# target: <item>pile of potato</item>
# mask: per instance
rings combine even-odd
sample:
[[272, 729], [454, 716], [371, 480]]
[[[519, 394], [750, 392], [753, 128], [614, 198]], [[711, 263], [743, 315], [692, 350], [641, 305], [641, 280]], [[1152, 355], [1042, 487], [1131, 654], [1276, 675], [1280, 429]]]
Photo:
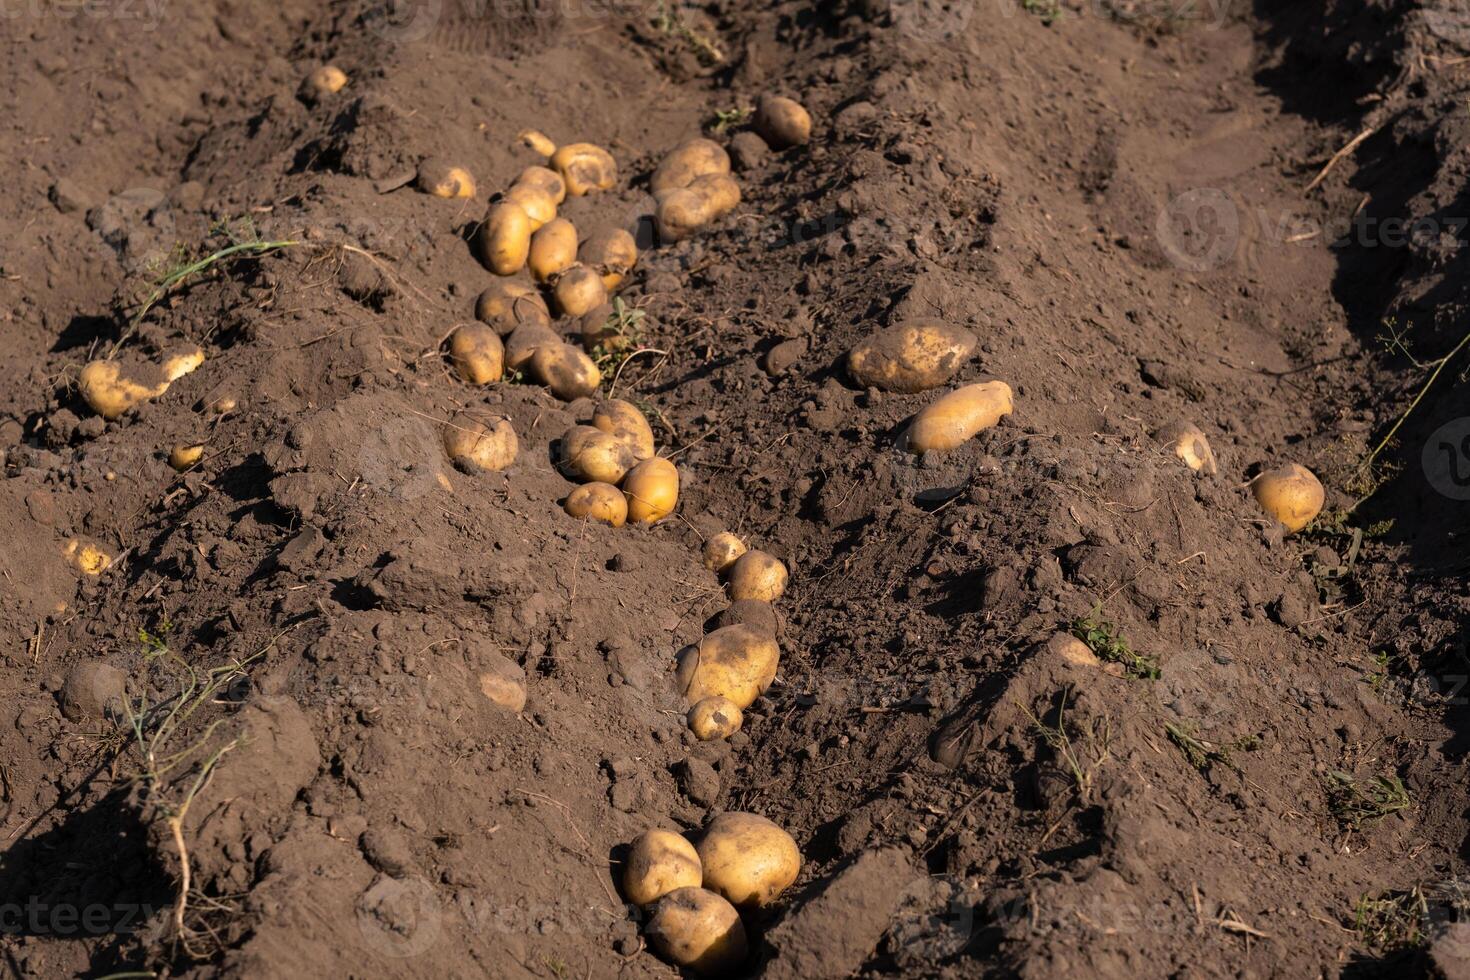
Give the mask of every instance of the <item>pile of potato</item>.
[[678, 469], [670, 460], [657, 456], [652, 430], [639, 407], [619, 399], [607, 399], [597, 406], [589, 424], [573, 426], [562, 435], [557, 448], [557, 465], [564, 475], [583, 483], [569, 494], [562, 506], [573, 518], [599, 521], [619, 528], [629, 521], [638, 524], [656, 524], [674, 511], [680, 490]]

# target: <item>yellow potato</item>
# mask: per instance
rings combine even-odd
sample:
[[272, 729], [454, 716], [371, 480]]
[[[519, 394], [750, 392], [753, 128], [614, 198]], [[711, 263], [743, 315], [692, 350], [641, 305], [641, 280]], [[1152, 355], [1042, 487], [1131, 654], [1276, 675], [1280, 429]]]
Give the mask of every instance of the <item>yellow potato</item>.
[[652, 430], [644, 414], [635, 404], [619, 399], [609, 399], [599, 404], [592, 418], [592, 426], [611, 435], [628, 447], [636, 461], [650, 459], [656, 454]]
[[195, 370], [204, 360], [203, 349], [190, 345], [167, 354], [159, 364], [133, 365], [126, 370], [117, 362], [105, 360], [92, 361], [79, 374], [78, 387], [83, 400], [104, 419], [115, 420], [145, 401], [159, 397], [166, 392], [172, 382]]
[[551, 281], [576, 262], [578, 246], [577, 231], [574, 225], [566, 218], [556, 218], [543, 226], [532, 235], [528, 260], [531, 275], [539, 282]]
[[470, 472], [502, 470], [514, 463], [518, 450], [518, 441], [510, 421], [502, 418], [488, 425], [467, 414], [461, 413], [450, 419], [443, 428], [443, 440], [448, 457], [460, 468]]
[[516, 328], [505, 341], [505, 367], [513, 371], [528, 367], [536, 351], [545, 346], [561, 345], [564, 341], [549, 326], [533, 320], [529, 320]]
[[562, 175], [566, 183], [568, 193], [573, 196], [583, 196], [593, 191], [611, 189], [617, 182], [617, 167], [613, 157], [605, 150], [590, 143], [576, 143], [560, 147], [551, 155], [550, 167]]
[[700, 700], [691, 707], [687, 715], [687, 721], [690, 729], [700, 741], [705, 741], [725, 739], [737, 732], [743, 723], [743, 712], [735, 703], [721, 696], [711, 696]]
[[732, 975], [741, 969], [748, 955], [748, 942], [743, 924], [736, 909], [723, 898], [702, 888], [686, 887], [671, 892], [658, 900], [646, 928], [649, 943], [658, 954], [675, 965], [708, 977], [720, 977]]
[[564, 501], [564, 511], [574, 518], [598, 521], [608, 524], [615, 528], [624, 526], [627, 514], [626, 499], [617, 487], [607, 483], [593, 482], [575, 488]]
[[534, 165], [524, 169], [514, 183], [527, 185], [540, 190], [547, 194], [555, 204], [559, 205], [564, 202], [566, 195], [566, 187], [564, 179], [555, 171], [543, 166]]
[[482, 224], [475, 235], [475, 246], [477, 257], [493, 273], [504, 276], [512, 275], [525, 266], [529, 252], [530, 240], [533, 229], [531, 219], [520, 205], [510, 201], [500, 201], [491, 205]]
[[708, 174], [729, 174], [731, 166], [729, 155], [720, 143], [704, 138], [693, 138], [679, 145], [663, 159], [650, 177], [650, 190], [655, 194], [668, 190], [686, 187], [698, 177]]
[[1253, 494], [1262, 508], [1283, 525], [1288, 533], [1295, 533], [1308, 525], [1320, 512], [1325, 501], [1325, 491], [1317, 477], [1307, 468], [1295, 463], [1290, 463], [1278, 468], [1261, 473], [1250, 484]]
[[654, 457], [640, 462], [631, 469], [624, 479], [623, 488], [628, 504], [629, 519], [635, 523], [655, 523], [667, 517], [676, 508], [679, 489], [679, 477], [677, 469], [669, 460], [659, 457]]
[[910, 425], [905, 436], [908, 450], [914, 453], [949, 450], [961, 445], [979, 432], [995, 425], [1000, 418], [1011, 413], [1013, 409], [1012, 391], [1005, 382], [993, 381], [960, 387], [943, 396], [919, 412]]
[[602, 380], [601, 372], [589, 356], [578, 347], [564, 342], [542, 344], [536, 348], [531, 357], [529, 367], [531, 375], [545, 385], [561, 400], [568, 401], [591, 394], [596, 391]]
[[530, 221], [530, 231], [533, 233], [555, 218], [557, 213], [557, 206], [550, 192], [544, 188], [528, 184], [513, 184], [502, 196], [502, 200], [520, 206], [526, 213]]
[[505, 353], [504, 346], [498, 334], [492, 328], [480, 323], [460, 325], [451, 335], [448, 343], [450, 360], [459, 377], [470, 384], [483, 385], [500, 381], [503, 375]]
[[580, 317], [607, 301], [607, 292], [602, 280], [594, 270], [584, 265], [576, 264], [567, 269], [558, 276], [553, 287], [553, 297], [560, 313], [565, 316]]
[[732, 565], [743, 555], [747, 553], [748, 547], [739, 537], [730, 532], [726, 531], [711, 536], [704, 544], [702, 552], [702, 560], [705, 567], [717, 573], [723, 572]]
[[622, 879], [624, 896], [632, 903], [640, 906], [649, 905], [665, 895], [680, 888], [698, 888], [702, 881], [702, 869], [695, 847], [681, 835], [668, 830], [652, 829], [642, 833], [632, 842], [624, 865]]
[[88, 538], [79, 536], [68, 539], [63, 551], [64, 558], [79, 572], [89, 576], [98, 576], [111, 565], [113, 559], [98, 543]]
[[517, 140], [523, 145], [544, 157], [550, 157], [555, 153], [557, 148], [554, 142], [542, 132], [532, 129], [525, 129], [518, 134]]
[[788, 582], [788, 573], [784, 564], [764, 551], [753, 549], [744, 552], [730, 565], [726, 574], [726, 585], [731, 601], [751, 599], [772, 603], [783, 594]]
[[977, 337], [969, 330], [936, 321], [920, 321], [882, 330], [862, 341], [849, 352], [847, 360], [848, 374], [862, 387], [905, 393], [919, 392], [946, 383], [972, 353], [977, 343]]
[[794, 100], [778, 96], [766, 96], [761, 99], [752, 123], [755, 130], [773, 149], [780, 150], [804, 144], [809, 140], [813, 121], [806, 109]]
[[732, 210], [740, 203], [741, 195], [739, 185], [733, 177], [727, 174], [707, 174], [697, 178], [689, 185], [688, 189], [704, 198], [707, 203], [708, 221], [717, 220]]
[[770, 905], [799, 876], [802, 858], [795, 841], [789, 834], [769, 819], [753, 813], [727, 812], [717, 816], [708, 824], [697, 848], [703, 867], [705, 888], [715, 892], [737, 906], [757, 908]]
[[316, 69], [308, 75], [303, 84], [303, 92], [310, 97], [319, 98], [334, 94], [341, 91], [348, 84], [348, 77], [341, 69], [334, 65], [325, 65]]
[[204, 407], [206, 411], [212, 414], [221, 416], [226, 415], [236, 410], [238, 404], [236, 399], [229, 395], [222, 395], [210, 400]]
[[165, 377], [170, 383], [192, 372], [204, 363], [205, 356], [203, 350], [196, 345], [187, 345], [169, 352], [163, 357], [160, 363]]
[[551, 325], [550, 314], [540, 294], [531, 285], [511, 280], [500, 280], [485, 289], [476, 301], [475, 317], [493, 328], [504, 338], [525, 322], [534, 321], [549, 330]]
[[560, 439], [559, 454], [559, 467], [564, 474], [579, 481], [618, 484], [636, 461], [628, 447], [612, 435], [592, 426], [578, 425], [569, 429]]
[[472, 176], [465, 168], [450, 164], [441, 158], [428, 158], [420, 163], [417, 173], [417, 186], [425, 193], [442, 198], [474, 198], [476, 191], [476, 186]]
[[606, 290], [610, 291], [618, 287], [637, 262], [636, 243], [631, 233], [621, 228], [613, 228], [596, 233], [583, 243], [578, 256], [578, 260], [598, 273]]
[[178, 472], [183, 472], [197, 465], [202, 458], [205, 447], [201, 444], [177, 444], [171, 450], [169, 456], [169, 465]]
[[1164, 426], [1154, 433], [1154, 438], [1172, 452], [1192, 470], [1203, 475], [1214, 475], [1217, 471], [1216, 461], [1207, 438], [1194, 424], [1177, 420]]
[[682, 695], [689, 701], [695, 703], [712, 696], [724, 697], [743, 711], [773, 683], [779, 664], [780, 648], [773, 636], [749, 625], [738, 624], [714, 630], [697, 643], [682, 649], [676, 656], [676, 683]]
[[678, 242], [726, 214], [740, 202], [739, 185], [728, 174], [708, 174], [695, 179], [688, 187], [671, 190], [656, 196], [657, 204], [654, 217], [655, 227], [661, 240], [667, 242]]

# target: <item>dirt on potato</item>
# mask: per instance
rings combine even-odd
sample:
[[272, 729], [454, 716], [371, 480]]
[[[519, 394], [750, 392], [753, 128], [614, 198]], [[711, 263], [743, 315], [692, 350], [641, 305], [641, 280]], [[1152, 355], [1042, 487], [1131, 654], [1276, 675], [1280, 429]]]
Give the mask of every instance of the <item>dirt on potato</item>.
[[[804, 865], [790, 892], [746, 918], [752, 976], [1470, 976], [1467, 749], [1470, 494], [1469, 17], [1452, 4], [1391, 0], [1237, 4], [1060, 0], [500, 4], [203, 1], [191, 4], [19, 4], [0, 18], [0, 146], [10, 174], [0, 217], [0, 962], [15, 976], [671, 977], [619, 889], [625, 845], [651, 826], [692, 833], [725, 810], [761, 813], [796, 838]], [[527, 128], [609, 150], [619, 180], [560, 209], [582, 235], [626, 228], [641, 252], [620, 288], [622, 349], [597, 348], [600, 391], [638, 405], [681, 477], [676, 515], [648, 527], [573, 520], [555, 443], [594, 412], [593, 397], [564, 403], [520, 372], [480, 388], [459, 380], [443, 346], [493, 280], [472, 246], [489, 201], [541, 158], [517, 138]], [[674, 678], [674, 653], [737, 617], [700, 550], [723, 529], [786, 563], [778, 675], [729, 740], [696, 741]], [[658, 241], [648, 179], [669, 149], [701, 135], [727, 147], [742, 199], [734, 210], [673, 245]], [[879, 330], [942, 323], [964, 338], [938, 389], [902, 393], [858, 386], [847, 354]], [[906, 423], [948, 388], [993, 380], [1010, 385], [1014, 411], [950, 452], [907, 452]], [[189, 343], [205, 362], [115, 422], [88, 408], [75, 382], [93, 358], [153, 362]], [[1289, 462], [1309, 467], [1327, 489], [1317, 521], [1290, 536], [1258, 507], [1247, 481]], [[513, 427], [519, 455], [505, 470], [466, 472], [446, 457], [442, 426], [453, 417]], [[813, 117], [808, 143], [773, 151], [750, 127], [768, 95], [795, 97]], [[1199, 427], [1218, 472], [1197, 475], [1153, 435], [1180, 422]], [[425, 159], [468, 171], [476, 196], [441, 199], [414, 186]], [[335, 94], [301, 84], [325, 63], [348, 77]], [[170, 451], [199, 444], [200, 462], [176, 473]]]

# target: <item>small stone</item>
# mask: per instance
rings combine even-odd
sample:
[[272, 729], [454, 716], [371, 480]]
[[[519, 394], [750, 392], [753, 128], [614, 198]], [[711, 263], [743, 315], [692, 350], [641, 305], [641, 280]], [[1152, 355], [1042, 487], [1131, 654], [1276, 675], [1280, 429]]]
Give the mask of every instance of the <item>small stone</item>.
[[769, 155], [769, 147], [755, 132], [746, 130], [736, 134], [732, 139], [728, 148], [732, 163], [737, 171], [748, 171], [758, 168]]
[[673, 774], [681, 792], [694, 803], [706, 807], [710, 806], [718, 799], [720, 791], [720, 782], [718, 774], [708, 762], [694, 757], [686, 757], [673, 765]]
[[64, 717], [73, 722], [111, 717], [120, 719], [123, 715], [126, 700], [125, 675], [121, 670], [98, 661], [84, 661], [75, 665], [68, 673], [59, 693], [60, 706]]
[[51, 186], [48, 192], [48, 196], [52, 204], [62, 213], [73, 213], [86, 210], [91, 206], [87, 195], [78, 184], [67, 178], [59, 178]]

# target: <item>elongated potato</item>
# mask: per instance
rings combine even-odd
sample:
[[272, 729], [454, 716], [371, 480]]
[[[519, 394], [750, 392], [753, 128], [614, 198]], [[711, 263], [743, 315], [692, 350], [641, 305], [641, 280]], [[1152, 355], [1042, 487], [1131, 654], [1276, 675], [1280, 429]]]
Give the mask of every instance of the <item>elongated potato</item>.
[[770, 905], [799, 876], [802, 858], [794, 839], [771, 820], [753, 813], [725, 812], [710, 821], [696, 849], [702, 862], [704, 887], [715, 892], [737, 906], [756, 908]]
[[1250, 482], [1251, 489], [1261, 507], [1284, 526], [1290, 535], [1303, 529], [1319, 514], [1325, 501], [1325, 491], [1317, 477], [1307, 468], [1295, 463], [1289, 464], [1261, 473]]
[[915, 453], [949, 450], [961, 445], [981, 431], [995, 425], [1000, 418], [1011, 413], [1014, 408], [1010, 386], [999, 380], [960, 387], [943, 396], [919, 412], [910, 425], [905, 435], [908, 451]]
[[628, 447], [634, 459], [639, 461], [651, 458], [655, 455], [655, 445], [652, 430], [644, 414], [635, 404], [619, 399], [608, 399], [598, 405], [592, 418], [592, 425], [602, 431], [609, 434]]
[[1154, 433], [1154, 438], [1172, 452], [1192, 470], [1202, 475], [1210, 476], [1217, 472], [1217, 464], [1208, 440], [1196, 425], [1182, 421], [1175, 421], [1162, 427]]
[[849, 352], [847, 360], [848, 373], [859, 386], [894, 392], [915, 393], [946, 383], [972, 353], [977, 343], [977, 337], [969, 330], [936, 321], [920, 321], [882, 330], [868, 337]]
[[532, 235], [528, 260], [529, 267], [533, 277], [539, 282], [549, 282], [575, 263], [578, 249], [577, 230], [571, 222], [564, 218], [557, 218], [544, 225]]
[[598, 273], [607, 291], [615, 290], [638, 261], [636, 242], [631, 233], [621, 228], [612, 228], [596, 232], [583, 243], [578, 254], [578, 260]]
[[635, 523], [656, 523], [671, 514], [677, 505], [679, 489], [679, 477], [677, 469], [673, 463], [661, 457], [653, 457], [637, 464], [627, 474], [623, 483], [623, 489], [628, 502], [629, 519]]
[[677, 146], [663, 159], [650, 177], [650, 189], [655, 195], [662, 191], [686, 187], [697, 178], [706, 174], [729, 174], [731, 167], [730, 157], [722, 145], [708, 138], [693, 138]]
[[784, 563], [760, 549], [751, 549], [740, 555], [730, 566], [726, 574], [726, 582], [728, 593], [732, 601], [751, 599], [772, 603], [783, 595], [788, 582], [788, 573]]
[[623, 526], [626, 522], [627, 512], [626, 500], [621, 490], [609, 483], [593, 482], [576, 487], [564, 501], [564, 511], [574, 518], [604, 522], [615, 528]]
[[804, 144], [809, 140], [812, 126], [811, 116], [804, 107], [792, 99], [779, 96], [765, 96], [760, 100], [753, 121], [753, 127], [772, 149], [780, 150]]
[[724, 697], [741, 709], [749, 707], [773, 682], [779, 665], [780, 649], [774, 637], [748, 625], [741, 624], [716, 629], [697, 643], [683, 648], [676, 656], [676, 682], [681, 693], [690, 703], [714, 696]]
[[590, 394], [596, 391], [602, 380], [601, 372], [588, 355], [578, 347], [564, 342], [539, 345], [532, 354], [529, 365], [532, 376], [548, 387], [562, 401], [570, 401]]
[[115, 420], [142, 403], [162, 396], [174, 381], [190, 373], [203, 363], [204, 351], [196, 345], [186, 345], [166, 353], [158, 363], [133, 364], [126, 367], [114, 361], [100, 360], [89, 362], [81, 371], [78, 378], [78, 389], [84, 401], [104, 419]]
[[553, 287], [553, 298], [560, 313], [565, 316], [580, 317], [607, 301], [607, 293], [601, 277], [592, 269], [584, 265], [576, 264], [568, 268], [558, 276]]
[[584, 482], [598, 482], [615, 485], [621, 482], [628, 471], [636, 462], [629, 447], [610, 434], [592, 426], [578, 425], [567, 430], [560, 439], [558, 467], [568, 477]]
[[476, 255], [489, 271], [502, 276], [512, 275], [525, 266], [529, 252], [531, 235], [534, 230], [531, 219], [522, 207], [512, 201], [500, 201], [491, 205], [475, 237]]
[[169, 463], [172, 468], [180, 473], [186, 471], [197, 465], [202, 458], [204, 451], [204, 444], [176, 444], [171, 450], [169, 456]]
[[622, 880], [624, 895], [631, 902], [640, 906], [648, 905], [678, 888], [699, 887], [702, 881], [702, 868], [695, 847], [681, 835], [668, 830], [652, 829], [641, 833], [631, 844], [624, 864]]
[[556, 152], [556, 144], [542, 132], [532, 129], [521, 130], [517, 137], [518, 142], [540, 155], [549, 158]]
[[727, 531], [716, 533], [707, 539], [702, 550], [702, 560], [705, 567], [718, 574], [726, 570], [748, 551], [748, 546], [736, 535]]
[[662, 957], [677, 966], [711, 978], [731, 976], [741, 969], [748, 955], [748, 939], [737, 910], [724, 898], [703, 888], [687, 887], [670, 892], [655, 903], [647, 928], [647, 935], [651, 946]]
[[513, 463], [518, 452], [518, 441], [510, 421], [502, 418], [487, 424], [468, 414], [460, 413], [451, 418], [443, 428], [443, 439], [447, 455], [457, 467], [470, 473], [505, 469]]
[[564, 179], [557, 172], [546, 167], [533, 165], [524, 169], [514, 183], [527, 185], [542, 191], [549, 196], [554, 204], [559, 205], [564, 202], [566, 195], [566, 187]]
[[709, 741], [725, 739], [737, 732], [743, 723], [743, 713], [739, 707], [728, 699], [721, 696], [712, 696], [700, 700], [691, 707], [686, 718], [690, 729], [699, 741]]
[[502, 200], [519, 206], [528, 216], [530, 223], [530, 232], [533, 233], [556, 217], [557, 206], [550, 192], [542, 187], [526, 184], [513, 184], [503, 195]]
[[484, 385], [499, 381], [503, 376], [505, 350], [499, 335], [492, 328], [480, 323], [470, 323], [458, 327], [451, 335], [448, 343], [450, 359], [456, 373], [462, 380], [475, 385]]
[[502, 337], [507, 336], [524, 323], [535, 322], [549, 331], [551, 327], [551, 317], [545, 303], [540, 294], [530, 285], [512, 280], [498, 280], [484, 290], [477, 299], [475, 311], [476, 318], [490, 326]]
[[417, 171], [416, 181], [420, 191], [441, 198], [474, 198], [476, 191], [476, 186], [473, 178], [465, 168], [451, 164], [441, 158], [431, 157], [421, 162]]
[[611, 189], [617, 182], [617, 166], [612, 156], [605, 149], [589, 143], [576, 143], [559, 147], [550, 157], [550, 167], [562, 175], [566, 183], [568, 193], [573, 196], [583, 196], [594, 191]]

